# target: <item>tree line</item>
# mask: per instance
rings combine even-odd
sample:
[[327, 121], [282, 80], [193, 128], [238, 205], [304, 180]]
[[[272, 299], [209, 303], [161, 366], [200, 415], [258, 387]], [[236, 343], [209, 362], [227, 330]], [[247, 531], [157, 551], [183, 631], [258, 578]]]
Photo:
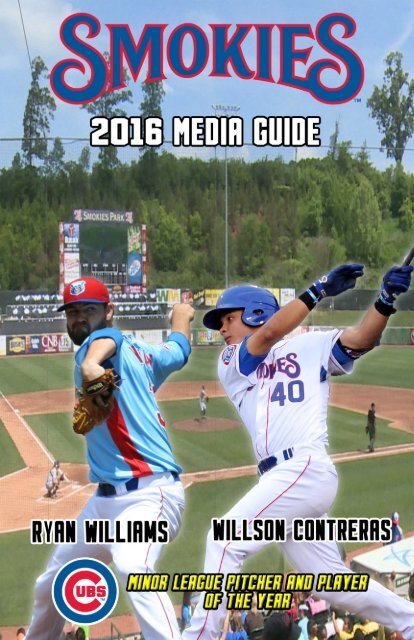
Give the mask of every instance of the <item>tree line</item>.
[[[144, 155], [135, 161], [108, 169], [98, 161], [89, 169], [84, 160], [65, 162], [47, 173], [33, 166], [22, 166], [17, 163], [0, 173], [1, 206], [0, 263], [0, 285], [2, 289], [56, 289], [58, 280], [58, 221], [67, 219], [74, 208], [100, 208], [134, 210], [137, 221], [148, 225], [149, 286], [198, 287], [222, 287], [224, 282], [224, 173], [222, 161], [178, 158], [169, 153]], [[375, 287], [380, 272], [388, 263], [398, 261], [410, 244], [414, 227], [414, 176], [404, 172], [401, 163], [382, 172], [372, 166], [365, 150], [353, 156], [345, 142], [331, 147], [326, 157], [285, 163], [281, 158], [247, 163], [241, 160], [228, 160], [229, 268], [230, 282], [249, 281], [269, 286], [281, 285], [299, 287], [336, 264], [346, 260], [362, 261], [367, 265]]]
[[[47, 69], [39, 57], [32, 63], [32, 77], [24, 117], [24, 133], [21, 152], [16, 154], [10, 167], [2, 170], [0, 176], [0, 288], [5, 289], [58, 289], [58, 221], [67, 219], [74, 208], [132, 209], [138, 222], [148, 225], [149, 287], [222, 287], [224, 283], [224, 161], [178, 158], [170, 153], [144, 149], [140, 157], [127, 164], [120, 162], [115, 147], [101, 148], [97, 162], [91, 165], [90, 148], [84, 147], [76, 161], [66, 161], [62, 141], [56, 137], [52, 144], [47, 138], [56, 105], [45, 83]], [[231, 282], [253, 282], [267, 286], [302, 286], [334, 265], [346, 260], [363, 261], [369, 269], [363, 287], [377, 286], [380, 273], [391, 262], [398, 262], [408, 247], [414, 227], [414, 177], [404, 171], [401, 161], [405, 147], [414, 130], [413, 98], [414, 83], [402, 69], [401, 54], [387, 56], [383, 87], [375, 87], [368, 105], [384, 136], [387, 154], [396, 164], [381, 172], [372, 165], [366, 147], [354, 155], [349, 141], [340, 141], [338, 126], [332, 135], [329, 150], [324, 158], [286, 162], [281, 158], [251, 162], [228, 160], [229, 274]], [[132, 100], [128, 88], [104, 96], [84, 107], [92, 115], [125, 115], [124, 106]], [[141, 117], [160, 115], [164, 95], [161, 82], [142, 86]]]

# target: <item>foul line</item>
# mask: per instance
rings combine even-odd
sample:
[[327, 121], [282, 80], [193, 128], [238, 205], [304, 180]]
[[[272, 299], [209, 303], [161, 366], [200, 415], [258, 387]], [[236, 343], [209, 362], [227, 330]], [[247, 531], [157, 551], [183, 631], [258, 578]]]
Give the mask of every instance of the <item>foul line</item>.
[[[77, 493], [86, 489], [93, 486], [92, 482], [85, 485], [79, 485], [75, 488], [73, 488], [75, 485], [65, 487], [62, 492], [60, 497], [52, 499], [48, 497], [44, 496], [44, 495], [36, 499], [36, 502], [55, 504], [63, 501]], [[63, 493], [67, 488], [70, 492]], [[57, 493], [54, 495], [58, 495]]]
[[54, 459], [41, 441], [28, 424], [20, 414], [13, 406], [8, 399], [4, 395], [0, 390], [0, 395], [7, 404], [14, 414], [20, 421], [26, 429], [49, 460], [49, 461], [53, 463]]

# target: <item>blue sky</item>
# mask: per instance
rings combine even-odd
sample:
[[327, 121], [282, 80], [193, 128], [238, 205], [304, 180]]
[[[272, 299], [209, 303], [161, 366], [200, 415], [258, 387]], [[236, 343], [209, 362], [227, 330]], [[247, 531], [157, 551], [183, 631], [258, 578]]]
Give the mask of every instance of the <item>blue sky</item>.
[[[212, 115], [211, 104], [237, 104], [249, 130], [251, 119], [257, 115], [279, 116], [308, 115], [321, 117], [321, 142], [326, 146], [338, 120], [341, 140], [350, 140], [357, 146], [367, 142], [368, 146], [379, 147], [381, 138], [375, 123], [369, 116], [366, 102], [375, 84], [381, 84], [385, 57], [392, 50], [401, 51], [404, 57], [403, 63], [412, 78], [414, 74], [414, 3], [410, 0], [398, 0], [397, 4], [378, 0], [340, 0], [336, 1], [286, 0], [227, 1], [211, 0], [178, 0], [174, 2], [163, 0], [96, 0], [65, 2], [61, 0], [20, 0], [31, 56], [41, 55], [50, 69], [69, 54], [60, 41], [59, 28], [65, 17], [77, 12], [88, 12], [97, 17], [101, 23], [128, 23], [135, 36], [145, 23], [168, 23], [167, 34], [180, 23], [192, 22], [208, 30], [208, 23], [258, 23], [297, 24], [308, 23], [314, 28], [321, 17], [334, 12], [347, 13], [356, 21], [357, 31], [348, 44], [361, 58], [365, 68], [365, 81], [359, 96], [360, 102], [351, 101], [341, 105], [324, 105], [303, 91], [271, 83], [209, 77], [208, 70], [195, 79], [181, 79], [170, 72], [166, 62], [165, 98], [163, 108], [167, 138], [170, 128], [171, 118], [175, 115]], [[22, 135], [22, 120], [30, 79], [29, 67], [17, 0], [3, 0], [0, 12], [0, 71], [2, 79], [2, 90], [0, 98], [0, 137], [17, 137]], [[89, 115], [78, 107], [57, 100], [56, 116], [52, 124], [51, 135], [89, 137]], [[12, 150], [17, 150], [17, 143], [0, 143], [0, 165], [7, 163]], [[403, 162], [407, 170], [414, 171], [414, 139], [410, 140]], [[139, 115], [140, 92], [139, 83], [133, 86], [135, 104], [127, 106], [129, 115]], [[94, 46], [101, 51], [109, 48], [108, 32], [104, 26]], [[391, 164], [383, 152], [372, 151], [371, 160], [381, 168]], [[278, 70], [279, 49], [276, 34], [272, 53], [275, 76]], [[240, 151], [229, 150], [229, 155], [243, 154], [245, 158], [254, 157], [255, 151], [248, 147]], [[318, 154], [314, 149], [298, 150], [298, 157]], [[246, 57], [252, 54], [252, 43], [246, 44]], [[198, 155], [211, 155], [211, 151], [199, 150]], [[270, 157], [280, 152], [267, 149]], [[283, 155], [293, 157], [290, 149]], [[183, 148], [176, 153], [188, 153]]]

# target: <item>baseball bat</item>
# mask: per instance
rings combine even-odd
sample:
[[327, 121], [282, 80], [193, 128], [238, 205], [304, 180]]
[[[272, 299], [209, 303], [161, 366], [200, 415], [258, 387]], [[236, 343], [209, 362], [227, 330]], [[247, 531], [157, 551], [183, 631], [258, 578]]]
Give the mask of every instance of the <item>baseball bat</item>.
[[406, 257], [405, 258], [402, 264], [402, 266], [409, 266], [412, 261], [414, 257], [414, 246], [413, 246]]

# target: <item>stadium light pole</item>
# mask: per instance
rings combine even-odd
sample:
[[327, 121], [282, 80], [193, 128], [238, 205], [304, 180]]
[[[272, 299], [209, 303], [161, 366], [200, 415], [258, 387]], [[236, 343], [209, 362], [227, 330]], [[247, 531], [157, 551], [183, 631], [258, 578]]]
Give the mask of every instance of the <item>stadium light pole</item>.
[[[225, 232], [224, 236], [225, 254], [225, 288], [227, 289], [229, 284], [228, 271], [228, 178], [227, 145], [224, 146], [225, 172]], [[236, 105], [228, 105], [216, 104], [211, 106], [216, 117], [217, 113], [222, 113], [227, 117], [231, 114], [239, 113], [240, 107]]]

